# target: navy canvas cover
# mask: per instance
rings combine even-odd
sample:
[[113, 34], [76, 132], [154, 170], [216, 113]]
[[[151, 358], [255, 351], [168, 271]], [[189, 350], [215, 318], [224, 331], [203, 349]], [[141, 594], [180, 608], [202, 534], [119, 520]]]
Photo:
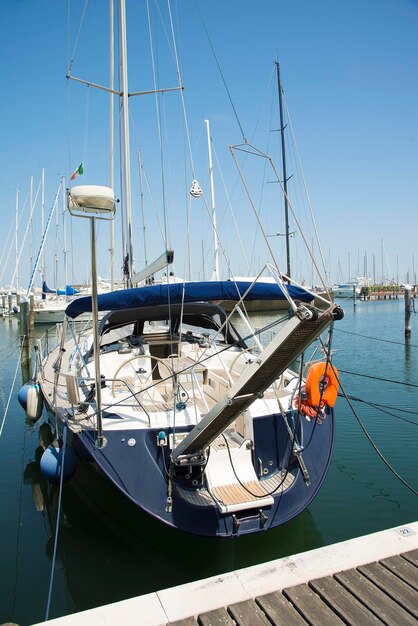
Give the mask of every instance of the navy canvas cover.
[[[218, 302], [228, 300], [238, 302], [251, 286], [251, 281], [202, 281], [171, 284], [165, 284], [126, 289], [98, 295], [98, 311], [118, 310], [144, 306], [156, 306], [170, 302], [171, 304], [207, 301], [208, 302]], [[258, 300], [284, 300], [285, 296], [282, 290], [277, 284], [256, 282], [244, 299], [247, 301]], [[83, 313], [92, 311], [92, 304], [91, 295], [77, 299], [70, 303], [66, 310], [66, 315], [72, 319]], [[305, 302], [313, 301], [313, 295], [299, 287], [288, 285], [287, 289], [291, 298]]]

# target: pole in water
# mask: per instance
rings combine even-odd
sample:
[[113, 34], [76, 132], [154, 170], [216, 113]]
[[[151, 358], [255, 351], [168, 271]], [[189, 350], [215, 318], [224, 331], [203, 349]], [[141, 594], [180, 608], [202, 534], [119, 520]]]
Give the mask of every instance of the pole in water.
[[33, 293], [31, 293], [29, 299], [29, 313], [28, 318], [29, 322], [29, 326], [30, 330], [32, 328], [33, 330], [34, 322], [34, 297]]
[[29, 303], [26, 298], [22, 298], [20, 304], [20, 322], [21, 344], [21, 360], [22, 366], [26, 367], [30, 367], [30, 348], [29, 325]]
[[404, 294], [405, 308], [405, 338], [411, 337], [412, 332], [411, 325], [411, 286], [407, 285], [405, 288]]
[[356, 307], [357, 301], [356, 303], [357, 297], [356, 285], [353, 285], [353, 306]]

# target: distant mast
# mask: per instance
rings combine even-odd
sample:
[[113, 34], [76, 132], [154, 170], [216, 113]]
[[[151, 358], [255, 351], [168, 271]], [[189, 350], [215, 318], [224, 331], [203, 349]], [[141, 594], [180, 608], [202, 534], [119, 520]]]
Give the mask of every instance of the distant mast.
[[214, 192], [213, 169], [211, 145], [210, 126], [209, 119], [204, 120], [206, 126], [207, 134], [209, 169], [210, 182], [211, 202], [211, 211], [213, 232], [214, 244], [214, 270], [212, 276], [212, 280], [220, 280], [219, 255], [219, 249], [216, 219], [216, 209]]
[[281, 144], [283, 173], [284, 202], [285, 222], [286, 259], [287, 267], [287, 276], [291, 278], [290, 255], [290, 244], [289, 223], [288, 206], [287, 183], [286, 165], [285, 144], [283, 113], [282, 92], [282, 87], [280, 77], [280, 65], [276, 60], [277, 79], [278, 87], [280, 121]]
[[[113, 94], [114, 86], [114, 10], [113, 8], [114, 0], [109, 0], [110, 26], [109, 58], [110, 90], [109, 115], [109, 133], [110, 143], [109, 150], [110, 154], [109, 173], [109, 184], [110, 188], [114, 189], [114, 92]], [[114, 253], [115, 249], [114, 236], [114, 220], [110, 220], [110, 246], [109, 250], [110, 254], [111, 278], [111, 291], [114, 291], [115, 277], [114, 273], [115, 265]]]
[[126, 227], [125, 240], [124, 281], [127, 287], [132, 287], [133, 263], [132, 228], [131, 198], [130, 161], [129, 122], [128, 97], [129, 99], [128, 85], [127, 58], [126, 23], [126, 11], [125, 0], [119, 0], [119, 59], [121, 110], [120, 132], [121, 134], [121, 172], [122, 176], [121, 185], [122, 205], [125, 215], [125, 223]]

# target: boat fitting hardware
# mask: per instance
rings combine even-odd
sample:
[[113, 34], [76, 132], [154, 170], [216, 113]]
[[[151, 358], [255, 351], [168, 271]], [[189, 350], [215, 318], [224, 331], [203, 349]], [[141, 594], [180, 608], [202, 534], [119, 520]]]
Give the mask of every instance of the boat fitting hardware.
[[259, 519], [261, 528], [263, 528], [268, 518], [265, 514], [262, 509], [258, 509], [258, 511], [256, 514], [244, 515], [240, 516], [235, 514], [232, 515], [233, 523], [233, 531], [235, 534], [239, 532], [240, 527], [242, 523]]
[[183, 466], [187, 465], [191, 467], [194, 466], [202, 466], [206, 464], [206, 455], [204, 451], [199, 453], [194, 453], [190, 455], [182, 455], [176, 458], [175, 465], [179, 466]]

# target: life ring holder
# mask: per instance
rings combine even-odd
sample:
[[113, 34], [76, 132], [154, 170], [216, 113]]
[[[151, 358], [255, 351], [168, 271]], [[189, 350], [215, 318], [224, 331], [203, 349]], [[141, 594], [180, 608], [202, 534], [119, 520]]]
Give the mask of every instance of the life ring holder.
[[312, 407], [317, 407], [321, 402], [330, 407], [334, 407], [338, 394], [339, 383], [338, 376], [338, 370], [328, 361], [326, 362], [319, 362], [310, 366], [306, 379], [305, 389], [306, 393], [306, 404]]

